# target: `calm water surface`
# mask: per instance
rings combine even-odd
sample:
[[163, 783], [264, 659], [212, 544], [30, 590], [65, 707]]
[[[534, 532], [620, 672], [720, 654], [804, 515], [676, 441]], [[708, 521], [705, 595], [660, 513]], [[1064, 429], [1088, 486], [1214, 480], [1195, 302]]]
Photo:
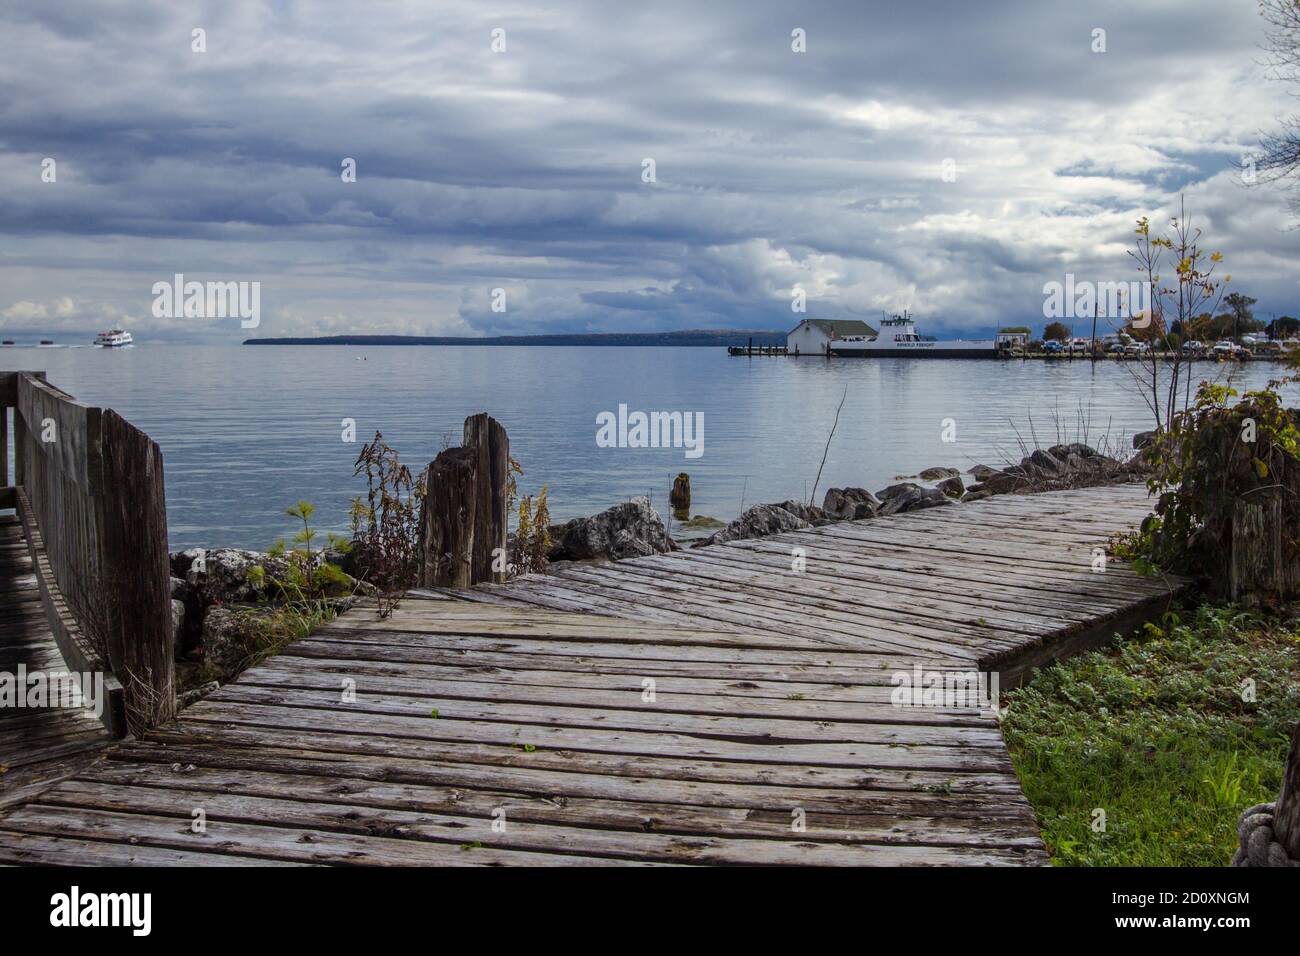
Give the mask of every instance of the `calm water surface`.
[[[487, 410], [508, 429], [513, 454], [524, 467], [523, 491], [548, 485], [555, 518], [590, 514], [637, 494], [650, 494], [662, 513], [673, 476], [687, 470], [693, 489], [692, 512], [730, 520], [751, 503], [806, 497], [812, 488], [840, 398], [847, 395], [816, 497], [832, 486], [856, 485], [875, 490], [933, 464], [960, 467], [1020, 455], [1012, 422], [1029, 443], [1032, 429], [1043, 444], [1081, 437], [1080, 413], [1086, 417], [1090, 442], [1128, 445], [1132, 432], [1150, 427], [1150, 413], [1136, 395], [1130, 370], [1119, 364], [916, 360], [844, 360], [728, 357], [722, 349], [662, 348], [178, 346], [143, 344], [129, 350], [8, 348], [0, 353], [0, 369], [45, 369], [51, 381], [87, 402], [112, 407], [156, 439], [164, 452], [171, 547], [224, 546], [263, 548], [293, 528], [282, 511], [300, 497], [316, 503], [321, 526], [345, 531], [349, 503], [364, 487], [351, 473], [359, 445], [341, 441], [342, 419], [355, 418], [359, 442], [380, 430], [411, 467], [423, 467], [446, 443], [458, 444], [465, 416]], [[704, 413], [704, 456], [688, 460], [681, 449], [598, 448], [595, 416], [622, 403], [634, 410]], [[1271, 362], [1240, 367], [1199, 363], [1196, 374], [1256, 386], [1279, 373]], [[942, 421], [956, 422], [956, 443], [942, 442]]]

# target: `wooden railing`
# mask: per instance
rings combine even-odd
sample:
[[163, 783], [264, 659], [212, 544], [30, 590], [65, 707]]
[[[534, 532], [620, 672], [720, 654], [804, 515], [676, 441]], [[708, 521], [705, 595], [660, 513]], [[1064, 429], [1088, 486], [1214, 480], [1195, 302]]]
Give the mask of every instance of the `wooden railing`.
[[[0, 409], [13, 408], [15, 489], [6, 489], [24, 525], [48, 619], [67, 664], [73, 669], [106, 672], [106, 685], [119, 701], [105, 709], [105, 720], [114, 732], [139, 731], [174, 717], [174, 673], [163, 467], [159, 446], [113, 411], [88, 405], [47, 383], [43, 372], [0, 372]], [[8, 461], [0, 457], [1, 474], [7, 484]]]

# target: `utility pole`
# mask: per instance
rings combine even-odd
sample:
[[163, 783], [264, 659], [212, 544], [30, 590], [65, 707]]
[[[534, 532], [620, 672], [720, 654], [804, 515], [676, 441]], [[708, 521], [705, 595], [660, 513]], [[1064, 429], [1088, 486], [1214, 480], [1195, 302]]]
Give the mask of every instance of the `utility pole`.
[[1099, 302], [1094, 301], [1094, 314], [1092, 326], [1091, 345], [1090, 349], [1092, 361], [1095, 363], [1097, 357], [1096, 352], [1096, 326], [1099, 313]]

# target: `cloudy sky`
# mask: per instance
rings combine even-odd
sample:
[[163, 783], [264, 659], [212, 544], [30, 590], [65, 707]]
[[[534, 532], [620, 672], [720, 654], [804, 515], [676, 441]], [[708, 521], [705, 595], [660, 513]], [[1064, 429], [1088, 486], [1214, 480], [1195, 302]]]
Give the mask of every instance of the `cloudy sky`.
[[[237, 341], [249, 334], [235, 319], [154, 318], [152, 284], [180, 272], [190, 279], [261, 282], [261, 335], [372, 332], [455, 334], [792, 327], [791, 288], [806, 289], [810, 316], [879, 318], [881, 310], [913, 309], [929, 331], [970, 333], [1010, 321], [1041, 325], [1045, 281], [1129, 279], [1133, 220], [1167, 221], [1180, 194], [1240, 290], [1258, 298], [1257, 313], [1300, 314], [1300, 236], [1276, 187], [1244, 188], [1237, 165], [1278, 117], [1298, 106], [1261, 66], [1263, 26], [1252, 0], [1046, 0], [801, 3], [747, 2], [198, 3], [140, 0], [125, 4], [7, 0], [0, 12], [0, 324], [6, 332], [74, 336], [121, 323], [144, 339]], [[356, 183], [340, 176], [346, 157], [356, 159]], [[794, 29], [806, 31], [806, 53], [792, 51]], [[41, 180], [44, 159], [55, 160], [55, 182]], [[193, 51], [195, 28], [205, 30], [206, 52]], [[496, 288], [505, 290], [505, 312], [491, 310]], [[656, 182], [643, 182], [644, 160], [653, 159]], [[493, 51], [493, 30], [504, 30], [505, 51]]]

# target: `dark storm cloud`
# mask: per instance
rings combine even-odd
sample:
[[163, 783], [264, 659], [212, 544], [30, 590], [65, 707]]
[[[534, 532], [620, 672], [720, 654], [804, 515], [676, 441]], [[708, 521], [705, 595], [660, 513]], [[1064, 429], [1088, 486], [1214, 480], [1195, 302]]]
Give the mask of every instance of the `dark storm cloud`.
[[[238, 334], [150, 316], [150, 285], [175, 273], [263, 282], [265, 335], [337, 330], [475, 333], [584, 329], [789, 326], [791, 288], [806, 289], [811, 313], [845, 317], [907, 307], [955, 329], [1040, 318], [1042, 285], [1068, 270], [1099, 277], [1129, 268], [1123, 250], [1138, 215], [1166, 216], [1181, 190], [1260, 304], [1287, 312], [1300, 298], [1285, 262], [1297, 250], [1278, 194], [1241, 188], [1231, 168], [1286, 102], [1255, 66], [1261, 24], [1247, 4], [1198, 3], [1026, 3], [781, 3], [311, 4], [168, 4], [10, 3], [0, 15], [0, 321], [12, 328], [87, 328], [111, 317], [158, 335]], [[42, 158], [58, 161], [58, 183], [40, 182]], [[342, 158], [357, 159], [358, 182], [340, 182]], [[492, 28], [506, 29], [507, 52], [490, 52]], [[507, 312], [491, 311], [491, 289], [507, 290]], [[793, 28], [807, 31], [807, 53], [791, 52]], [[191, 52], [193, 28], [207, 30], [207, 52]], [[644, 158], [655, 159], [657, 183], [641, 182]], [[1092, 52], [1095, 28], [1105, 29], [1106, 53]]]

